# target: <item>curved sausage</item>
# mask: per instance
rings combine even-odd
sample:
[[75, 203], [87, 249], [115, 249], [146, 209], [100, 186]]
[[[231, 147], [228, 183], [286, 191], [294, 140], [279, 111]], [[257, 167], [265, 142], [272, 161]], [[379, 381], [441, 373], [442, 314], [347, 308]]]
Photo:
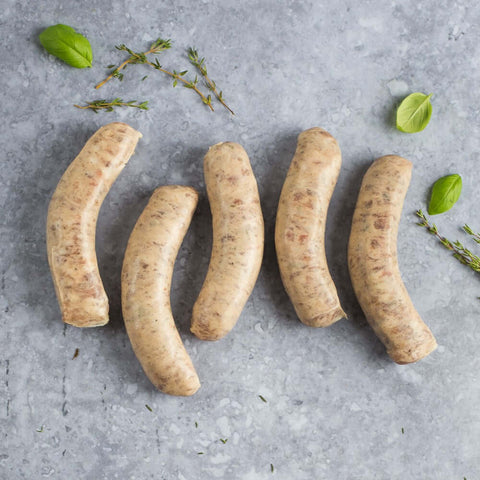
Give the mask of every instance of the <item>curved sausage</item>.
[[184, 186], [164, 186], [156, 189], [146, 207], [140, 216], [130, 236], [126, 250], [122, 270], [122, 311], [128, 335], [135, 353], [150, 381], [159, 389], [166, 394], [188, 396], [194, 394], [200, 387], [199, 379], [189, 356], [185, 349], [175, 325], [171, 310], [170, 293], [174, 264], [179, 248], [188, 228], [198, 200], [198, 194], [193, 188]]
[[110, 123], [100, 128], [87, 142], [79, 154], [67, 169], [60, 180], [49, 204], [47, 223], [47, 245], [48, 259], [59, 304], [64, 322], [79, 327], [91, 327], [105, 325], [108, 321], [108, 301], [99, 273], [95, 249], [95, 233], [98, 214], [103, 201], [113, 183], [125, 166], [134, 151], [141, 134], [125, 123]]
[[410, 182], [412, 165], [408, 160], [394, 155], [389, 155], [377, 159], [369, 168], [363, 179], [353, 218], [348, 250], [348, 260], [351, 279], [356, 295], [369, 323], [385, 346], [389, 355], [396, 363], [403, 364], [415, 362], [423, 358], [433, 351], [437, 345], [432, 333], [422, 320], [413, 305], [400, 275], [397, 257], [397, 233], [405, 196]]
[[209, 268], [202, 288], [193, 308], [191, 330], [201, 340], [217, 340], [226, 335], [235, 325], [253, 289], [260, 270], [263, 255], [264, 239], [264, 226], [257, 184], [247, 154], [240, 144], [230, 142], [226, 142], [211, 146], [204, 159], [204, 172], [208, 197], [210, 202], [213, 224], [213, 244]]
[[329, 272], [325, 252], [324, 240], [328, 206], [339, 175], [341, 164], [341, 152], [335, 139], [325, 130], [315, 127], [301, 133], [298, 138], [297, 148], [282, 189], [277, 213], [275, 231], [275, 244], [282, 281], [299, 318], [304, 324], [314, 327], [326, 327], [346, 316], [341, 307], [335, 286]]

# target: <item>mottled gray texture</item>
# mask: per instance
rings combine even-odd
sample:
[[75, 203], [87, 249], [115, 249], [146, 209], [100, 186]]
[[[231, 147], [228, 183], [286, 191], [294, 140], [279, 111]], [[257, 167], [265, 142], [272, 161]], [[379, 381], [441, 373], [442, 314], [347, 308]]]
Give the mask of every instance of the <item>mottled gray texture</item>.
[[[275, 1], [108, 1], [98, 2], [2, 0], [0, 11], [2, 57], [0, 63], [2, 118], [0, 188], [1, 211], [0, 479], [9, 479], [237, 479], [241, 480], [286, 479], [384, 480], [399, 479], [472, 480], [480, 478], [480, 330], [479, 276], [461, 265], [415, 224], [414, 209], [425, 206], [429, 186], [438, 177], [456, 171], [464, 176], [464, 192], [457, 206], [435, 220], [447, 235], [465, 239], [458, 227], [465, 221], [480, 229], [478, 192], [480, 137], [479, 126], [480, 8], [474, 1]], [[129, 233], [155, 186], [172, 183], [190, 184], [201, 191], [199, 207], [176, 264], [171, 302], [179, 328], [203, 386], [193, 398], [172, 398], [155, 391], [140, 368], [130, 346], [120, 314], [120, 268]], [[82, 330], [62, 325], [45, 253], [45, 220], [49, 199], [61, 174], [98, 126], [113, 120], [127, 121], [144, 134], [135, 155], [111, 190], [100, 213], [97, 245], [100, 268], [111, 302], [111, 323], [103, 328]], [[439, 349], [419, 364], [400, 367], [391, 362], [362, 315], [354, 296], [347, 271], [346, 248], [353, 210], [362, 175], [375, 156], [396, 153], [415, 162], [400, 228], [399, 259], [404, 281], [420, 314], [438, 339]], [[249, 153], [259, 184], [266, 225], [265, 259], [257, 286], [235, 330], [218, 343], [202, 343], [189, 333], [189, 316], [206, 271], [211, 243], [211, 220], [202, 177], [202, 158], [209, 145], [223, 140], [239, 141]], [[319, 125], [334, 134], [342, 148], [344, 164], [332, 201], [327, 228], [327, 254], [342, 304], [350, 317], [323, 331], [305, 327], [296, 318], [281, 283], [274, 253], [273, 230], [278, 197], [300, 130]], [[208, 60], [208, 66], [237, 115], [232, 117], [220, 107], [211, 114], [189, 90], [172, 89], [168, 80], [142, 66], [128, 68], [123, 83], [113, 81], [97, 93], [92, 86], [104, 77], [105, 66], [123, 58], [112, 46], [124, 42], [140, 50], [159, 35], [172, 38], [176, 48], [164, 56], [165, 66], [188, 66], [183, 49], [194, 44]], [[36, 37], [44, 27], [57, 23], [70, 24], [89, 37], [94, 51], [94, 68], [85, 71], [70, 68], [43, 52]], [[411, 91], [433, 92], [433, 118], [425, 132], [413, 135], [402, 134], [393, 128], [393, 112], [398, 100]], [[72, 108], [73, 103], [114, 96], [150, 101], [151, 110], [93, 114]]]

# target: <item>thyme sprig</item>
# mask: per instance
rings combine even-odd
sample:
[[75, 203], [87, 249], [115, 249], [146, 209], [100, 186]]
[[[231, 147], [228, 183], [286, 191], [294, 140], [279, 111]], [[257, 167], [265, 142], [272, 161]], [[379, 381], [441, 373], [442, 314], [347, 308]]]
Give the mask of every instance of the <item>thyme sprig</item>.
[[115, 98], [114, 100], [110, 101], [104, 99], [100, 100], [96, 100], [91, 102], [87, 102], [86, 101], [87, 105], [79, 105], [75, 104], [74, 106], [80, 109], [92, 109], [96, 114], [100, 110], [105, 110], [108, 112], [114, 111], [114, 107], [130, 107], [137, 108], [143, 110], [148, 110], [148, 101], [146, 101], [139, 103], [135, 100], [125, 102], [120, 98]]
[[[445, 248], [453, 252], [453, 256], [463, 264], [468, 266], [473, 270], [480, 273], [480, 258], [465, 247], [458, 240], [453, 242], [449, 240], [440, 234], [435, 224], [429, 222], [427, 218], [421, 210], [417, 210], [416, 215], [422, 220], [417, 224], [426, 228], [428, 232], [436, 236]], [[473, 232], [474, 231], [466, 224], [463, 228], [465, 232], [472, 236], [477, 243], [480, 243], [480, 235]]]
[[217, 90], [216, 84], [208, 75], [207, 69], [204, 57], [200, 58], [196, 49], [191, 46], [188, 50], [188, 57], [192, 65], [196, 67], [204, 79], [206, 87], [211, 91], [222, 105], [233, 115], [236, 115], [233, 111], [225, 102], [223, 96], [223, 92]]
[[173, 87], [177, 86], [179, 80], [183, 85], [183, 87], [194, 90], [200, 97], [203, 103], [209, 107], [211, 111], [215, 111], [212, 105], [212, 100], [211, 95], [205, 96], [197, 87], [199, 80], [197, 76], [195, 76], [194, 80], [186, 80], [184, 77], [188, 71], [184, 71], [178, 72], [175, 69], [171, 72], [163, 68], [158, 61], [158, 58], [153, 62], [147, 61], [146, 63], [152, 67], [168, 75], [173, 78]]
[[192, 80], [188, 80], [184, 77], [188, 72], [187, 70], [181, 71], [171, 71], [164, 68], [157, 59], [151, 61], [146, 57], [151, 54], [155, 55], [163, 52], [171, 48], [171, 41], [158, 38], [150, 47], [150, 49], [144, 52], [135, 52], [124, 44], [114, 47], [118, 50], [127, 52], [130, 56], [111, 72], [109, 76], [95, 87], [97, 89], [113, 78], [117, 78], [121, 81], [124, 75], [121, 71], [125, 69], [128, 64], [145, 64], [169, 76], [173, 79], [173, 87], [175, 87], [180, 83], [186, 88], [193, 90], [201, 99], [203, 103], [209, 107], [211, 111], [214, 111], [211, 95], [205, 95], [199, 90], [198, 85], [199, 80], [197, 76]]
[[[120, 81], [123, 80], [123, 73], [120, 71], [126, 68], [128, 64], [139, 64], [146, 63], [146, 56], [150, 54], [158, 54], [166, 50], [171, 48], [171, 40], [158, 38], [150, 47], [146, 52], [138, 53], [134, 52], [126, 47], [124, 44], [119, 45], [115, 47], [119, 51], [127, 51], [131, 56], [128, 58], [113, 70], [108, 77], [95, 86], [96, 90], [100, 88], [112, 78], [118, 78]], [[108, 68], [114, 68], [111, 64]]]

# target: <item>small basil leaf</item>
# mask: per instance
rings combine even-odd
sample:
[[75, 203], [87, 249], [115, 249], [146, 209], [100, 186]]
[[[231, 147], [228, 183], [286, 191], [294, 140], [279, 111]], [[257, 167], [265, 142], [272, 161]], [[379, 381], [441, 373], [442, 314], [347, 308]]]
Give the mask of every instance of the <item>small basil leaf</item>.
[[403, 100], [397, 110], [396, 123], [397, 129], [406, 133], [414, 133], [422, 131], [428, 124], [432, 114], [432, 107], [430, 100], [432, 94], [428, 95], [416, 92], [418, 93], [412, 93]]
[[428, 214], [433, 215], [443, 213], [452, 208], [459, 198], [462, 190], [462, 178], [457, 174], [447, 176], [443, 177], [436, 181], [433, 187], [430, 202], [428, 208]]
[[51, 54], [68, 64], [76, 68], [84, 68], [92, 66], [92, 51], [89, 41], [82, 35], [76, 32], [72, 27], [66, 25], [58, 24], [47, 28], [39, 35], [39, 39], [44, 48]]

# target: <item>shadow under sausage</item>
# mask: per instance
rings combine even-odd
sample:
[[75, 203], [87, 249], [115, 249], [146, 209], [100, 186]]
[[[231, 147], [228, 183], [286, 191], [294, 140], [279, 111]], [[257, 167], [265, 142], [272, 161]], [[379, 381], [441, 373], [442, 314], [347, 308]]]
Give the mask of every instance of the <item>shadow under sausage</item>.
[[[212, 222], [209, 204], [205, 189], [203, 175], [203, 159], [208, 149], [208, 144], [203, 148], [193, 148], [186, 150], [183, 156], [183, 165], [179, 165], [179, 170], [184, 172], [181, 184], [193, 187], [199, 194], [198, 204], [193, 216], [192, 221], [183, 241], [175, 264], [172, 282], [171, 301], [172, 313], [178, 330], [184, 336], [193, 337], [190, 331], [192, 309], [201, 288], [207, 272], [212, 246]], [[195, 164], [195, 168], [188, 167]]]
[[181, 334], [194, 337], [190, 331], [192, 310], [202, 286], [208, 269], [212, 245], [212, 221], [208, 199], [202, 188], [199, 192], [199, 201], [192, 222], [182, 245], [180, 253], [176, 263], [172, 288], [172, 312], [178, 329]]
[[348, 244], [353, 216], [363, 176], [371, 165], [373, 158], [345, 169], [345, 161], [341, 171], [338, 183], [332, 197], [327, 219], [325, 247], [330, 272], [337, 289], [341, 305], [348, 318], [348, 323], [344, 325], [345, 319], [338, 322], [340, 328], [343, 323], [345, 328], [354, 330], [353, 334], [365, 347], [365, 351], [368, 357], [373, 356], [377, 357], [386, 356], [384, 347], [368, 324], [355, 294], [348, 269]]
[[[121, 304], [121, 271], [126, 247], [131, 233], [141, 213], [147, 204], [153, 191], [142, 191], [134, 190], [125, 193], [116, 207], [119, 213], [112, 222], [111, 225], [103, 234], [98, 236], [96, 243], [97, 259], [101, 278], [109, 301], [109, 322], [105, 327], [109, 329], [124, 329]], [[102, 208], [99, 215], [99, 220], [102, 215]]]
[[[53, 324], [56, 322], [63, 331], [63, 326], [48, 262], [46, 246], [46, 223], [49, 204], [58, 182], [66, 169], [80, 151], [86, 141], [93, 132], [85, 129], [80, 123], [73, 123], [57, 129], [56, 134], [52, 135], [53, 124], [46, 123], [39, 125], [38, 139], [55, 138], [54, 143], [44, 146], [35, 142], [32, 146], [22, 146], [24, 158], [19, 158], [18, 163], [26, 163], [22, 171], [23, 175], [11, 187], [7, 202], [4, 206], [5, 217], [4, 225], [8, 231], [11, 224], [13, 253], [4, 267], [6, 272], [9, 264], [15, 264], [15, 271], [23, 285], [24, 297], [20, 300], [31, 307], [43, 304], [42, 308], [47, 314], [46, 321]], [[35, 157], [35, 164], [26, 165], [27, 160]]]
[[288, 170], [296, 149], [298, 135], [302, 130], [289, 131], [278, 134], [265, 154], [268, 167], [264, 169], [264, 173], [257, 178], [259, 186], [265, 225], [265, 242], [262, 269], [259, 276], [259, 282], [261, 282], [266, 294], [266, 298], [276, 311], [278, 318], [298, 321], [296, 313], [283, 285], [278, 265], [275, 247], [275, 223], [279, 198]]

